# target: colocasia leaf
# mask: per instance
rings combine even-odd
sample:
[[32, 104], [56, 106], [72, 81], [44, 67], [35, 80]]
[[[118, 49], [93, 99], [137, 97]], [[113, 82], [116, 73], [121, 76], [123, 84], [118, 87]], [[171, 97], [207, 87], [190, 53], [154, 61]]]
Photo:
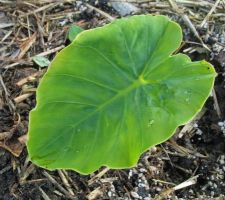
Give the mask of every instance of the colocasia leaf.
[[31, 160], [39, 166], [50, 169], [71, 169], [86, 175], [93, 172], [103, 165], [112, 168], [128, 168], [136, 165], [141, 154], [149, 148], [166, 140], [172, 136], [178, 126], [185, 124], [199, 112], [210, 93], [216, 74], [213, 67], [205, 61], [192, 62], [187, 56], [182, 54], [172, 55], [175, 50], [179, 47], [182, 40], [182, 32], [179, 25], [163, 16], [140, 15], [116, 20], [108, 25], [80, 33], [71, 44], [60, 52], [52, 62], [48, 71], [42, 80], [37, 91], [37, 106], [30, 114], [28, 149]]

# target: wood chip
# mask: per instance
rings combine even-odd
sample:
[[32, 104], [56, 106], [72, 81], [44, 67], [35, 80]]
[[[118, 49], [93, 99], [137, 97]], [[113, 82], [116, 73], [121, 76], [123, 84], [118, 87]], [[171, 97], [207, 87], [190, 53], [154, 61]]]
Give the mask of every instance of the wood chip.
[[14, 99], [14, 100], [17, 104], [25, 100], [29, 97], [33, 95], [33, 93], [28, 93], [21, 95], [15, 98]]
[[100, 187], [97, 187], [97, 188], [87, 195], [87, 199], [90, 200], [94, 200], [101, 196], [102, 194], [103, 196], [103, 192], [102, 192]]
[[37, 35], [35, 32], [34, 34], [23, 42], [20, 46], [21, 51], [19, 55], [18, 54], [18, 59], [21, 59], [26, 53], [34, 43], [36, 41], [36, 37]]

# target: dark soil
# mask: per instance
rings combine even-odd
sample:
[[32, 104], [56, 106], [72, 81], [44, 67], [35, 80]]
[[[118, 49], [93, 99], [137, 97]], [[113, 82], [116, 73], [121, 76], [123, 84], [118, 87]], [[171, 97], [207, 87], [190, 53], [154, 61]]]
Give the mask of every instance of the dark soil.
[[[0, 200], [22, 199], [27, 200], [54, 199], [145, 199], [217, 199], [225, 199], [225, 130], [225, 77], [225, 41], [224, 14], [221, 18], [211, 17], [207, 27], [200, 28], [199, 25], [215, 2], [208, 0], [209, 6], [196, 8], [195, 6], [179, 5], [190, 18], [194, 24], [203, 41], [213, 52], [209, 52], [205, 49], [189, 28], [182, 20], [178, 13], [171, 9], [167, 0], [157, 4], [157, 1], [147, 1], [143, 3], [133, 3], [140, 9], [138, 13], [166, 14], [181, 24], [184, 32], [184, 44], [179, 51], [185, 52], [194, 60], [205, 59], [214, 65], [218, 75], [214, 86], [215, 94], [209, 97], [204, 107], [203, 115], [192, 124], [191, 128], [180, 138], [178, 137], [181, 126], [172, 139], [151, 149], [141, 157], [137, 167], [123, 170], [109, 170], [101, 177], [94, 177], [105, 168], [89, 176], [84, 176], [72, 171], [63, 172], [75, 196], [73, 196], [63, 182], [59, 171], [50, 172], [33, 165], [28, 158], [25, 146], [18, 158], [4, 148], [0, 148]], [[18, 81], [42, 70], [38, 65], [29, 60], [30, 57], [64, 45], [68, 46], [69, 42], [66, 38], [67, 29], [73, 22], [87, 29], [108, 23], [108, 19], [95, 10], [88, 8], [84, 2], [61, 3], [51, 8], [29, 15], [30, 30], [28, 31], [26, 18], [20, 17], [28, 12], [49, 4], [50, 3], [40, 4], [33, 1], [17, 1], [13, 3], [4, 2], [0, 4], [0, 25], [14, 23], [14, 25], [0, 29], [0, 41], [11, 31], [9, 37], [0, 43], [0, 73], [6, 89], [0, 84], [0, 137], [3, 132], [12, 132], [11, 136], [4, 141], [7, 144], [18, 142], [18, 138], [27, 133], [29, 111], [35, 106], [35, 95], [32, 91], [30, 96], [19, 102], [15, 102], [16, 97], [28, 93], [38, 86], [39, 80], [44, 72], [22, 86], [17, 85]], [[117, 11], [112, 8], [107, 1], [89, 1], [89, 4], [114, 17], [120, 17]], [[24, 39], [35, 32], [37, 32], [37, 40], [22, 57], [17, 58], [21, 51], [20, 46]], [[168, 190], [194, 176], [198, 182], [175, 191]], [[225, 6], [222, 2], [214, 13], [223, 13]], [[45, 56], [50, 60], [54, 59], [56, 51]], [[51, 175], [57, 183], [51, 180], [46, 172]], [[187, 51], [188, 48], [194, 48], [195, 52]], [[190, 12], [200, 14], [196, 18]], [[17, 125], [18, 115], [21, 119]], [[43, 19], [44, 14], [49, 20]], [[90, 184], [93, 177], [97, 178]], [[93, 198], [89, 195], [97, 195]], [[159, 5], [169, 5], [163, 7]], [[72, 12], [78, 14], [68, 14]], [[57, 18], [57, 14], [62, 17]]]

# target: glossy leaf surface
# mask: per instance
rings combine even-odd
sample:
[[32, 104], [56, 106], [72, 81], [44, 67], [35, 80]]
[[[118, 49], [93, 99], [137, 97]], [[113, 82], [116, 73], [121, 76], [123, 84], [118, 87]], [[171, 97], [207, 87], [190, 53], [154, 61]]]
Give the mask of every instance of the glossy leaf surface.
[[111, 168], [125, 168], [135, 166], [141, 154], [147, 149], [168, 139], [179, 125], [185, 124], [199, 112], [210, 93], [216, 73], [211, 65], [205, 61], [192, 62], [185, 54], [170, 55], [181, 45], [182, 33], [180, 26], [163, 16], [140, 15], [117, 20], [106, 26], [82, 32], [76, 38], [73, 43], [60, 52], [53, 61], [41, 82], [37, 91], [37, 106], [30, 114], [28, 149], [31, 160], [38, 165], [50, 169], [62, 168], [75, 170], [83, 174], [92, 173], [101, 166], [107, 166]]

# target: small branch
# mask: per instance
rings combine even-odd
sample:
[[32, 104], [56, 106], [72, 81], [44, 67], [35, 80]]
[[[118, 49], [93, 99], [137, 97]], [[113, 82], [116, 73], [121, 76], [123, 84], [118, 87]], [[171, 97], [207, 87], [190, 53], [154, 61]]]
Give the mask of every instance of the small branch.
[[176, 186], [172, 188], [170, 188], [166, 190], [159, 194], [160, 195], [156, 197], [152, 200], [160, 200], [164, 199], [169, 195], [175, 191], [178, 190], [188, 187], [197, 183], [197, 179], [199, 175], [195, 175], [197, 176], [192, 177]]
[[96, 180], [100, 178], [106, 173], [109, 171], [109, 168], [105, 167], [107, 168], [105, 168], [96, 175], [93, 177], [88, 181], [88, 185], [89, 185], [93, 184]]
[[12, 113], [15, 111], [15, 106], [11, 99], [10, 98], [9, 92], [8, 91], [5, 85], [1, 74], [0, 75], [0, 84], [1, 84], [3, 89], [5, 93], [5, 98], [8, 103], [10, 110]]
[[48, 178], [51, 183], [55, 185], [58, 189], [68, 197], [71, 199], [77, 199], [73, 196], [59, 184], [52, 176], [45, 171], [43, 173], [46, 177], [47, 178]]
[[112, 21], [116, 19], [105, 12], [87, 3], [85, 5], [89, 8], [94, 10], [99, 13], [110, 21]]
[[33, 95], [33, 93], [27, 93], [22, 95], [21, 95], [15, 98], [14, 99], [15, 102], [18, 103], [22, 102], [23, 101], [29, 97]]
[[41, 70], [41, 71], [36, 72], [27, 77], [24, 78], [17, 82], [16, 85], [20, 87], [21, 86], [28, 82], [36, 80], [37, 78], [38, 77], [44, 74], [45, 72], [45, 70]]
[[56, 52], [64, 48], [66, 46], [62, 45], [61, 46], [51, 49], [36, 55], [34, 56], [45, 56]]
[[66, 177], [61, 170], [58, 170], [58, 173], [60, 177], [61, 178], [64, 185], [67, 189], [70, 194], [74, 196], [75, 194], [72, 189]]
[[218, 116], [221, 120], [222, 116], [218, 101], [216, 93], [214, 88], [213, 87], [212, 94], [214, 102], [214, 106]]

